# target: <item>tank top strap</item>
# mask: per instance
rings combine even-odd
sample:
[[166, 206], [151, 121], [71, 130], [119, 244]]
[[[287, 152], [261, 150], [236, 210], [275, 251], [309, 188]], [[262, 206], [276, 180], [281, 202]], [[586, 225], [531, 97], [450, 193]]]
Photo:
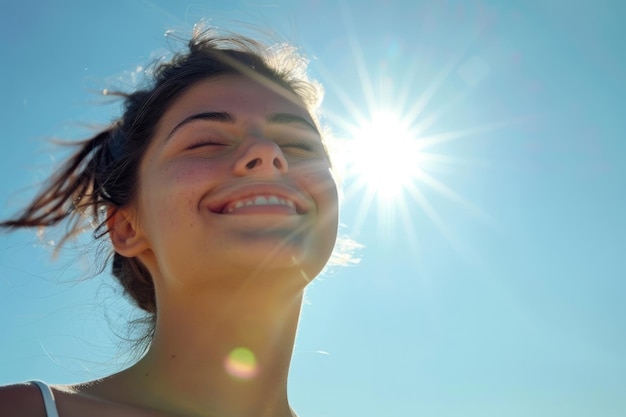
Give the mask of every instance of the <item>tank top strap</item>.
[[29, 381], [30, 384], [36, 385], [39, 389], [42, 395], [43, 400], [47, 417], [59, 417], [55, 402], [54, 395], [50, 387], [46, 383], [37, 380]]

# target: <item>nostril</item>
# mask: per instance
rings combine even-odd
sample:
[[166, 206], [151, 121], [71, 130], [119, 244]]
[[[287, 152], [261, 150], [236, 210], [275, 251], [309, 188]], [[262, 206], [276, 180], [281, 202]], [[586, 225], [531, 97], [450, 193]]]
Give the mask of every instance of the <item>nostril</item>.
[[282, 161], [278, 158], [274, 158], [273, 164], [278, 170], [282, 169], [284, 165]]
[[246, 164], [246, 168], [251, 169], [253, 169], [255, 166], [260, 165], [261, 161], [260, 158], [256, 158], [250, 161]]

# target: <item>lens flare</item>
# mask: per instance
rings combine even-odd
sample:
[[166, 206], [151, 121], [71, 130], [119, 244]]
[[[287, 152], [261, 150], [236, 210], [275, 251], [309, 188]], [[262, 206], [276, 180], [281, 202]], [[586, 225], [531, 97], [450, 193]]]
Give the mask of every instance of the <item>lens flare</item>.
[[239, 379], [250, 379], [255, 377], [258, 371], [258, 368], [255, 356], [251, 350], [243, 347], [239, 347], [231, 351], [227, 357], [226, 357], [224, 365], [227, 372], [232, 376]]

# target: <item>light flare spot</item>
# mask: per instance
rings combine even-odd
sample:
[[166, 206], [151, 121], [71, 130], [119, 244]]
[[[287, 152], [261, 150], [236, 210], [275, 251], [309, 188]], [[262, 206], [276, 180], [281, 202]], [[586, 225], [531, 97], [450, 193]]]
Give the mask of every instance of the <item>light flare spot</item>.
[[255, 377], [258, 371], [258, 368], [255, 356], [251, 350], [243, 347], [238, 347], [231, 351], [225, 360], [224, 366], [227, 372], [232, 376], [239, 379], [251, 379]]

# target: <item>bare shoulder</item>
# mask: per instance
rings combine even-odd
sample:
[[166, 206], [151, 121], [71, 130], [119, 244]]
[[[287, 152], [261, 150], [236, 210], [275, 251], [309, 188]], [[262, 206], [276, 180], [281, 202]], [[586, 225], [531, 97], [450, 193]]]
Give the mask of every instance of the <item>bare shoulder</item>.
[[2, 410], [2, 416], [7, 417], [45, 417], [46, 415], [42, 397], [38, 387], [27, 383], [19, 384], [0, 386], [0, 410]]
[[[118, 398], [109, 392], [98, 387], [100, 381], [92, 381], [87, 383], [72, 385], [54, 385], [50, 386], [55, 399], [55, 405], [60, 416], [67, 417], [148, 417], [165, 416], [152, 409], [142, 407], [138, 405], [134, 406], [126, 400]], [[33, 384], [24, 383], [4, 386], [0, 386], [0, 417], [46, 417], [46, 412], [42, 395], [38, 387]]]

